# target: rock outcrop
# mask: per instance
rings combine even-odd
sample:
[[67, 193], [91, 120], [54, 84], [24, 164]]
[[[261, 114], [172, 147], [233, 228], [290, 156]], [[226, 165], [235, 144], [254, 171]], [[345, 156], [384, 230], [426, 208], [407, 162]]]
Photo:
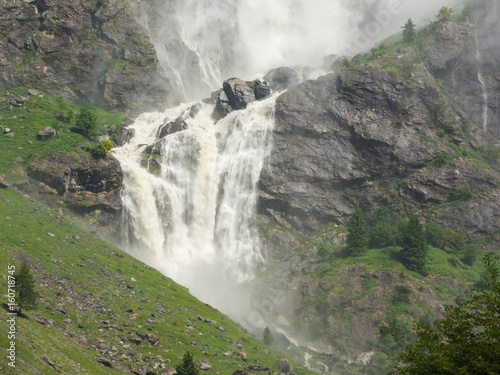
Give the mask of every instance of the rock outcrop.
[[32, 180], [32, 186], [40, 194], [59, 195], [68, 208], [80, 214], [90, 214], [102, 221], [117, 217], [121, 211], [120, 189], [122, 184], [122, 172], [118, 161], [112, 157], [102, 160], [96, 160], [87, 154], [71, 152], [54, 152], [43, 158], [35, 158], [27, 169], [27, 174]]
[[216, 105], [213, 113], [213, 117], [218, 120], [224, 117], [232, 111], [243, 109], [256, 100], [259, 100], [265, 98], [271, 94], [271, 88], [259, 80], [250, 81], [246, 81], [236, 78], [232, 78], [223, 82], [223, 88], [212, 94], [212, 98], [215, 102]]
[[[455, 184], [467, 184], [478, 187], [476, 194], [468, 203], [470, 211], [481, 216], [479, 207], [483, 208], [484, 216], [476, 226], [467, 219], [446, 221], [451, 214], [436, 212], [436, 218], [443, 223], [458, 226], [467, 231], [469, 238], [475, 238], [490, 229], [499, 231], [498, 215], [488, 216], [500, 210], [500, 202], [489, 199], [498, 194], [498, 168], [494, 166], [487, 167], [478, 160], [456, 158], [467, 153], [469, 149], [477, 151], [496, 141], [478, 125], [471, 122], [467, 112], [454, 104], [454, 100], [436, 79], [437, 69], [427, 68], [426, 61], [420, 61], [416, 48], [407, 48], [404, 52], [385, 56], [386, 62], [374, 59], [337, 76], [333, 75], [314, 81], [309, 81], [289, 90], [277, 99], [273, 151], [260, 181], [260, 212], [273, 221], [288, 227], [305, 230], [316, 229], [328, 222], [343, 223], [356, 204], [371, 208], [383, 205], [390, 205], [408, 213], [419, 213], [433, 204], [451, 202], [450, 193]], [[460, 39], [467, 26], [453, 28]], [[456, 162], [450, 163], [444, 160], [448, 158]]]
[[159, 66], [154, 48], [149, 41], [143, 28], [139, 25], [125, 0], [70, 0], [63, 2], [53, 0], [31, 1], [2, 1], [2, 15], [0, 21], [0, 90], [21, 86], [40, 88], [49, 93], [73, 102], [88, 100], [94, 104], [103, 106], [107, 109], [136, 113], [167, 103], [169, 82]]

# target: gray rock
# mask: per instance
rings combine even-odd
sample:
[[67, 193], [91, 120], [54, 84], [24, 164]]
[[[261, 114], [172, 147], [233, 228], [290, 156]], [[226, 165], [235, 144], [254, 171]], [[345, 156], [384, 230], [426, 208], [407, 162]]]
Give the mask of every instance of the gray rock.
[[223, 89], [228, 99], [229, 103], [233, 110], [237, 110], [246, 108], [248, 104], [256, 100], [254, 90], [251, 83], [250, 84], [240, 79], [236, 78], [232, 78], [227, 80], [223, 84]]
[[160, 127], [158, 133], [158, 138], [160, 139], [168, 135], [176, 133], [187, 129], [188, 128], [188, 124], [186, 123], [182, 117], [178, 117], [175, 121], [170, 122]]
[[287, 67], [279, 67], [271, 70], [264, 76], [264, 80], [268, 83], [272, 90], [277, 91], [286, 89], [295, 86], [299, 83], [299, 76], [298, 72], [291, 68]]
[[38, 133], [36, 137], [36, 140], [41, 141], [45, 141], [54, 137], [59, 133], [54, 128], [50, 127], [46, 127], [46, 128]]

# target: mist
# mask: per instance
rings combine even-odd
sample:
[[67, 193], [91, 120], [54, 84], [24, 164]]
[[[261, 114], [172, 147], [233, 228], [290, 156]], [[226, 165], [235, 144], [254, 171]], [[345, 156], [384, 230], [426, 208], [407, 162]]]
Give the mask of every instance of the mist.
[[[133, 238], [124, 246], [133, 254], [189, 288], [193, 294], [241, 322], [247, 322], [258, 333], [266, 324], [262, 315], [252, 310], [247, 285], [265, 258], [254, 223], [257, 185], [267, 146], [260, 150], [256, 147], [268, 142], [272, 124], [262, 129], [253, 142], [236, 151], [224, 148], [250, 139], [248, 132], [233, 135], [235, 139], [215, 145], [227, 135], [227, 129], [245, 128], [254, 130], [269, 120], [272, 102], [240, 118], [232, 115], [217, 124], [216, 131], [208, 109], [196, 125], [184, 115], [190, 111], [188, 105], [149, 116], [144, 114], [136, 123], [136, 140], [116, 153], [121, 161], [126, 183], [124, 206], [128, 211], [129, 222], [125, 231]], [[350, 57], [368, 50], [385, 38], [401, 30], [401, 26], [411, 17], [420, 27], [434, 20], [440, 6], [457, 6], [459, 1], [427, 0], [416, 3], [408, 0], [228, 0], [215, 2], [206, 0], [165, 1], [161, 0], [132, 0], [131, 5], [154, 44], [161, 63], [177, 92], [179, 101], [200, 100], [222, 86], [222, 80], [235, 76], [245, 79], [261, 77], [271, 69], [282, 66], [309, 66], [321, 68], [325, 57], [333, 54]], [[153, 176], [141, 168], [142, 145], [161, 145], [162, 174]], [[176, 120], [180, 116], [189, 121], [189, 128], [161, 141], [155, 138], [162, 124]], [[231, 164], [241, 156], [241, 165]], [[143, 140], [137, 136], [149, 133]], [[242, 197], [249, 197], [244, 201], [237, 201]]]
[[333, 54], [352, 57], [358, 53], [368, 50], [381, 40], [399, 31], [409, 17], [423, 26], [434, 18], [441, 6], [458, 6], [460, 0], [425, 0], [417, 2], [405, 0], [223, 0], [214, 2], [205, 0], [166, 1], [152, 0], [131, 0], [131, 5], [142, 24], [148, 31], [163, 67], [176, 87], [180, 101], [200, 99], [221, 86], [222, 80], [235, 76], [246, 79], [262, 76], [271, 69], [282, 66], [321, 66], [325, 56]]

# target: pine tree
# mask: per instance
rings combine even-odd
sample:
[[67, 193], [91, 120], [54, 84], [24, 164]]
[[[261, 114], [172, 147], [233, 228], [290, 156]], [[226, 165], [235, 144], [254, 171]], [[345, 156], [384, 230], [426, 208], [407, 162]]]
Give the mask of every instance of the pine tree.
[[266, 326], [263, 333], [263, 343], [268, 346], [272, 345], [273, 341], [274, 341], [273, 338], [271, 331], [268, 326]]
[[177, 371], [177, 375], [199, 375], [199, 371], [194, 362], [192, 354], [189, 351], [184, 354], [182, 361], [182, 363], [176, 366], [175, 369]]
[[347, 241], [347, 246], [348, 254], [352, 256], [358, 256], [362, 255], [366, 252], [367, 248], [368, 240], [368, 232], [365, 218], [359, 206], [356, 206], [354, 212], [348, 222], [347, 227], [348, 233], [346, 243]]
[[426, 262], [427, 248], [425, 241], [425, 236], [422, 225], [417, 216], [412, 216], [407, 224], [403, 241], [403, 247], [401, 254], [404, 265], [410, 270], [422, 273], [424, 272]]
[[403, 28], [403, 34], [404, 42], [406, 43], [410, 43], [414, 41], [416, 33], [415, 29], [415, 25], [411, 19], [410, 17], [407, 22]]
[[35, 284], [28, 263], [24, 260], [20, 268], [14, 275], [16, 284], [15, 285], [16, 291], [18, 295], [17, 302], [18, 307], [18, 312], [21, 313], [23, 309], [26, 310], [32, 310], [36, 308], [38, 303], [38, 294], [35, 290]]

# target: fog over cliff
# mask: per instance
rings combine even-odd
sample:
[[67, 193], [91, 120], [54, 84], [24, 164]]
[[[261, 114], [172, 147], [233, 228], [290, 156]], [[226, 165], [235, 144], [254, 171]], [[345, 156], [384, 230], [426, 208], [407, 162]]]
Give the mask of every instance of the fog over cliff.
[[423, 25], [433, 19], [439, 8], [444, 5], [453, 6], [459, 1], [429, 0], [415, 2], [407, 0], [291, 0], [268, 1], [264, 0], [224, 0], [215, 2], [203, 0], [169, 1], [151, 0], [132, 0], [131, 4], [138, 17], [149, 32], [163, 66], [177, 84], [181, 98], [192, 99], [205, 95], [220, 85], [221, 81], [232, 76], [250, 78], [276, 67], [300, 65], [320, 66], [325, 56], [332, 54], [352, 56], [361, 51], [370, 49], [378, 41], [398, 31], [409, 17]]

